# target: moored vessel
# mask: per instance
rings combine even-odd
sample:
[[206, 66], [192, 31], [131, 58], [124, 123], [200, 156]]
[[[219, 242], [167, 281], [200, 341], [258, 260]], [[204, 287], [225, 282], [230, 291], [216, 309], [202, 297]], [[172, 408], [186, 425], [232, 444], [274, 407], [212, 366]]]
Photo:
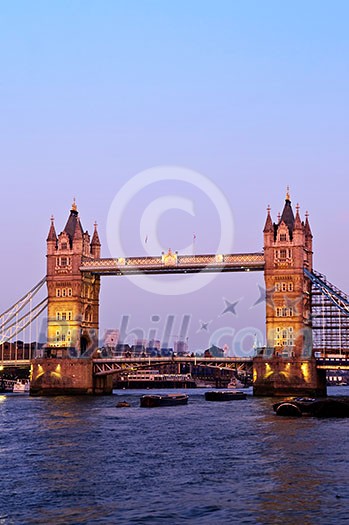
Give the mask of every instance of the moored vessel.
[[209, 392], [205, 392], [205, 399], [208, 401], [225, 401], [240, 400], [244, 400], [247, 398], [247, 394], [243, 392], [237, 391], [207, 391]]
[[13, 385], [13, 393], [29, 393], [30, 389], [30, 383], [28, 379], [17, 379], [15, 383]]
[[0, 393], [4, 393], [13, 392], [13, 387], [15, 383], [15, 380], [10, 379], [6, 379], [2, 378], [0, 382]]
[[230, 381], [227, 386], [227, 388], [232, 389], [241, 388], [245, 388], [246, 384], [245, 386], [240, 380], [235, 377], [232, 377]]
[[349, 417], [349, 398], [347, 397], [337, 396], [339, 397], [325, 398], [288, 398], [273, 405], [273, 409], [278, 416], [299, 417], [303, 415], [314, 416], [319, 418], [340, 417]]
[[190, 374], [162, 374], [157, 370], [139, 370], [122, 376], [118, 379], [114, 381], [113, 386], [116, 389], [142, 389], [175, 388], [196, 388], [196, 383]]
[[143, 395], [140, 399], [140, 406], [149, 408], [154, 407], [168, 406], [185, 405], [188, 403], [188, 396], [185, 394], [168, 394], [164, 395], [156, 394], [150, 395]]

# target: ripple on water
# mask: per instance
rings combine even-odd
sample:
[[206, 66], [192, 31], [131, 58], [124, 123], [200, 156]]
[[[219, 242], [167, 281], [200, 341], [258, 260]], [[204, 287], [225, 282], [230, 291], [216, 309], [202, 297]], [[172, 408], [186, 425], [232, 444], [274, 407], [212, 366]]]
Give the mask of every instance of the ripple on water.
[[[1, 488], [1, 510], [0, 525], [25, 524], [148, 524], [253, 524], [319, 524], [344, 523], [349, 509], [349, 493], [347, 481], [348, 420], [287, 419], [277, 418], [272, 411], [272, 400], [250, 398], [245, 401], [214, 403], [205, 402], [202, 391], [190, 394], [189, 406], [152, 409], [139, 408], [139, 392], [124, 392], [118, 396], [98, 398], [36, 398], [8, 396], [1, 404], [2, 428], [0, 446]], [[117, 409], [114, 404], [121, 399], [131, 403], [131, 408]]]

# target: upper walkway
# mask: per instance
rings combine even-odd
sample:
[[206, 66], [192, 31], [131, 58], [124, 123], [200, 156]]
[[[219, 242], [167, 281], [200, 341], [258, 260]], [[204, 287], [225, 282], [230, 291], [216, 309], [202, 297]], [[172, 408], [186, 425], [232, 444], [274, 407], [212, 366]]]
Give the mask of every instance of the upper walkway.
[[220, 255], [180, 255], [170, 250], [158, 257], [150, 257], [104, 258], [97, 260], [85, 260], [80, 268], [81, 272], [89, 272], [101, 275], [113, 275], [136, 274], [192, 273], [203, 272], [263, 271], [265, 262], [263, 252]]

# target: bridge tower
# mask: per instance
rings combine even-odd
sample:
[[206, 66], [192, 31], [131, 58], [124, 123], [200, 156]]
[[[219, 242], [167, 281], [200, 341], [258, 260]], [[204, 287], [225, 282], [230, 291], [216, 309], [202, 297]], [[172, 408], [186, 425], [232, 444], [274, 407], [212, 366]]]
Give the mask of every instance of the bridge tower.
[[304, 273], [305, 268], [311, 271], [313, 262], [312, 234], [307, 213], [304, 221], [301, 220], [298, 204], [294, 216], [289, 191], [287, 192], [283, 211], [277, 222], [273, 224], [269, 206], [264, 231], [264, 247], [265, 267], [264, 272], [266, 292], [266, 347], [263, 355], [257, 357], [254, 362], [254, 395], [292, 395], [293, 393], [301, 395], [325, 395], [326, 389], [324, 377], [317, 372], [312, 345], [311, 306], [311, 283]]
[[96, 224], [92, 240], [88, 232], [83, 230], [75, 201], [74, 201], [64, 230], [57, 236], [55, 230], [53, 218], [51, 218], [51, 224], [47, 240], [47, 273], [48, 307], [47, 350], [49, 355], [66, 355], [68, 350], [74, 351], [74, 356], [80, 356], [86, 353], [90, 354], [97, 348], [98, 340], [99, 303], [100, 277], [87, 272], [81, 273], [80, 268], [83, 260], [96, 259], [100, 258], [100, 244]]
[[[98, 346], [99, 306], [100, 277], [91, 273], [80, 271], [81, 262], [99, 259], [101, 247], [96, 225], [91, 239], [89, 233], [83, 230], [76, 204], [74, 199], [65, 227], [57, 237], [52, 217], [47, 240], [47, 270], [48, 310], [47, 341], [44, 358], [33, 361], [31, 388], [31, 394], [82, 393], [104, 393], [106, 385], [97, 385], [93, 384], [92, 357]], [[109, 384], [107, 390], [112, 391]]]

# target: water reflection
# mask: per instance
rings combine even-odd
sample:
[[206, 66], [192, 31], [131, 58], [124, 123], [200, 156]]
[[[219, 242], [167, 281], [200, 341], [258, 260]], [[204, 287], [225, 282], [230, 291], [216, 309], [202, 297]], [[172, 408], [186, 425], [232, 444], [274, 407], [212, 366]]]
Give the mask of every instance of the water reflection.
[[[338, 429], [343, 432], [343, 426], [347, 424], [345, 420], [335, 420], [327, 421], [311, 418], [295, 419], [289, 418], [267, 417], [267, 421], [270, 428], [271, 437], [264, 452], [266, 458], [271, 468], [269, 475], [273, 486], [272, 490], [264, 494], [258, 507], [257, 512], [262, 523], [292, 525], [299, 522], [306, 525], [317, 523], [333, 523], [346, 513], [349, 494], [346, 482], [346, 467], [342, 464], [334, 470], [332, 463], [332, 456], [338, 445]], [[341, 480], [339, 484], [345, 503], [345, 510], [334, 490], [334, 479]], [[326, 515], [330, 521], [326, 521]]]
[[[346, 519], [349, 499], [346, 466], [347, 420], [288, 419], [276, 417], [271, 410], [272, 400], [250, 398], [246, 401], [225, 403], [209, 403], [204, 400], [204, 390], [191, 393], [188, 406], [142, 410], [139, 406], [140, 392], [120, 392], [118, 397], [47, 398], [9, 397], [0, 406], [2, 421], [0, 469], [7, 474], [0, 479], [0, 493], [3, 501], [1, 518], [6, 525], [21, 523], [54, 524], [83, 523], [108, 523], [121, 525], [134, 523], [167, 524], [187, 523], [205, 525], [224, 523], [292, 524], [297, 523], [326, 525]], [[121, 399], [129, 402], [132, 407], [120, 410], [114, 407]]]

